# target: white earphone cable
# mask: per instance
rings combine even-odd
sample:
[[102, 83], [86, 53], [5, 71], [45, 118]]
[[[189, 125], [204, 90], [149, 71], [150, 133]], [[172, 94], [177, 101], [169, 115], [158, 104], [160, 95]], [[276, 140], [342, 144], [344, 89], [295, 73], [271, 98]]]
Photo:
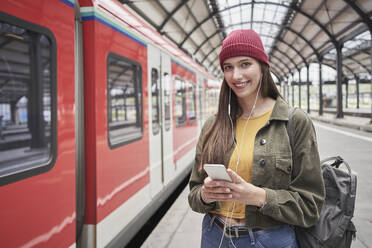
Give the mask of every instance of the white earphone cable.
[[[246, 128], [249, 120], [250, 120], [254, 110], [255, 109], [258, 98], [258, 94], [259, 94], [262, 82], [262, 75], [259, 83], [259, 87], [257, 91], [254, 103], [252, 107], [249, 115], [245, 123], [241, 139], [242, 144], [239, 147], [234, 137], [235, 136], [234, 132], [234, 128], [231, 116], [230, 115], [230, 111], [231, 93], [231, 89], [230, 87], [229, 103], [229, 107], [228, 114], [231, 124], [233, 141], [238, 150], [238, 155], [236, 167], [236, 172], [238, 175], [238, 169], [244, 140]], [[233, 201], [233, 205], [232, 210], [230, 216], [230, 207], [229, 207], [226, 218], [226, 221], [224, 221], [224, 226], [222, 234], [220, 241], [219, 248], [221, 248], [222, 243], [224, 234], [226, 230], [227, 223], [228, 221], [230, 226], [231, 226], [233, 214], [235, 209], [235, 201]], [[236, 248], [236, 247], [231, 238], [231, 229], [229, 229], [229, 238], [231, 243], [234, 248]]]

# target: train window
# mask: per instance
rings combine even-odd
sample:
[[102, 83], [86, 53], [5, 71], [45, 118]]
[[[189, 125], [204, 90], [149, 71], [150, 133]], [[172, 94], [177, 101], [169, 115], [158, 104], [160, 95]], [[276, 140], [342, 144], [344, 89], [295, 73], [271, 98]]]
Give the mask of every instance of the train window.
[[178, 127], [182, 126], [186, 124], [186, 88], [185, 81], [178, 78], [175, 78], [175, 107], [176, 127]]
[[107, 98], [108, 102], [108, 141], [111, 148], [126, 144], [138, 139], [142, 138], [143, 133], [142, 116], [142, 70], [139, 63], [120, 56], [116, 54], [110, 53], [107, 58], [108, 62], [108, 71], [107, 75], [108, 79], [108, 94]]
[[168, 73], [164, 73], [163, 76], [163, 81], [164, 99], [164, 112], [165, 126], [165, 130], [168, 131], [170, 130], [171, 122], [171, 85], [170, 76]]
[[187, 93], [187, 116], [190, 122], [191, 122], [195, 121], [196, 117], [196, 108], [195, 104], [196, 104], [195, 98], [196, 99], [195, 89], [194, 85], [190, 82], [188, 82]]
[[159, 133], [160, 127], [160, 106], [159, 81], [159, 77], [158, 70], [154, 68], [152, 68], [151, 73], [151, 89], [152, 115], [152, 125], [153, 135], [155, 135]]
[[8, 15], [1, 13], [0, 18], [0, 143], [0, 185], [6, 184], [50, 170], [54, 163], [56, 155], [56, 48], [55, 39], [51, 32], [47, 29]]

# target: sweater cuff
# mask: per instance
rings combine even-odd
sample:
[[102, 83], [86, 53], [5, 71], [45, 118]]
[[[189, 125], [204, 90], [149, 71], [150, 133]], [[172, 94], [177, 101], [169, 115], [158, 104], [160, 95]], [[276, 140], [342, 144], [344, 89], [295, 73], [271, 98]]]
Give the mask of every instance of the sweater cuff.
[[263, 207], [259, 208], [259, 210], [262, 214], [271, 216], [274, 215], [276, 209], [278, 205], [277, 196], [275, 190], [274, 190], [267, 188], [263, 188], [266, 192], [266, 203]]
[[206, 213], [213, 209], [215, 207], [216, 203], [216, 202], [209, 203], [205, 203], [202, 198], [201, 195], [201, 187], [198, 191], [198, 197], [200, 200], [200, 202], [204, 209]]

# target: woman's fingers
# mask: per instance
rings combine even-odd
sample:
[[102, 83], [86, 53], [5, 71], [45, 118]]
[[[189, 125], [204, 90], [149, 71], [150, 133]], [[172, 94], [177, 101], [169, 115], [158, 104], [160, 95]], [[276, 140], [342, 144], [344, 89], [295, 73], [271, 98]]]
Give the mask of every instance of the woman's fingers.
[[230, 188], [226, 186], [227, 182], [218, 180], [213, 180], [209, 177], [208, 177], [204, 180], [204, 184], [202, 187], [202, 198], [204, 202], [209, 203], [215, 201], [219, 201], [228, 200], [232, 198], [231, 192]]
[[231, 200], [232, 196], [232, 194], [225, 191], [229, 191], [231, 190], [221, 189], [217, 189], [213, 191], [209, 191], [205, 190], [202, 194], [203, 200], [206, 202], [220, 201], [227, 200]]
[[242, 178], [234, 171], [230, 169], [227, 169], [227, 172], [231, 178], [234, 184], [235, 183], [240, 183], [245, 182], [243, 178]]
[[219, 180], [213, 180], [212, 178], [208, 177], [206, 177], [204, 181], [204, 186], [209, 187], [226, 187], [228, 182], [227, 181]]
[[224, 187], [208, 187], [204, 185], [203, 188], [204, 191], [208, 193], [229, 193], [231, 192], [230, 188]]
[[257, 187], [249, 183], [248, 183], [235, 172], [229, 169], [227, 171], [231, 178], [233, 182], [231, 183], [226, 181], [216, 180], [212, 180], [209, 176], [204, 180], [204, 184], [202, 187], [202, 198], [204, 202], [209, 203], [216, 201], [228, 201], [233, 200], [245, 204], [252, 205], [256, 205], [257, 200], [255, 194]]
[[232, 198], [232, 194], [228, 194], [222, 193], [224, 194], [218, 193], [209, 193], [208, 195], [208, 199], [210, 199], [214, 201], [224, 201], [231, 200]]

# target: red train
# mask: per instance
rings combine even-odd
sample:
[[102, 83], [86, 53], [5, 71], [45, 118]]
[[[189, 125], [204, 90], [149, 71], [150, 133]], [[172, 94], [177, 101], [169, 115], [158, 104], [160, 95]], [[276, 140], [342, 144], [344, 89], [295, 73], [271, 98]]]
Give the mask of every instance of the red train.
[[215, 111], [218, 89], [209, 86], [217, 81], [190, 58], [147, 25], [124, 6], [116, 1], [102, 0], [2, 0], [0, 6], [0, 202], [0, 247], [12, 248], [49, 247], [123, 247], [190, 171], [198, 135], [203, 119]]

